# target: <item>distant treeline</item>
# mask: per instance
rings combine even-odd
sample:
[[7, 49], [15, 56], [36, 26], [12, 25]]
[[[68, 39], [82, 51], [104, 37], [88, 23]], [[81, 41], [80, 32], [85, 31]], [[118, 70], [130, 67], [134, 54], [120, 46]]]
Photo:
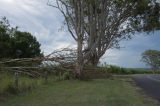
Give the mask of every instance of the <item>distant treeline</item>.
[[113, 65], [107, 65], [100, 67], [104, 69], [103, 70], [107, 71], [108, 73], [117, 74], [150, 74], [155, 73], [160, 74], [160, 70], [158, 70], [154, 72], [153, 70], [146, 68], [125, 68]]

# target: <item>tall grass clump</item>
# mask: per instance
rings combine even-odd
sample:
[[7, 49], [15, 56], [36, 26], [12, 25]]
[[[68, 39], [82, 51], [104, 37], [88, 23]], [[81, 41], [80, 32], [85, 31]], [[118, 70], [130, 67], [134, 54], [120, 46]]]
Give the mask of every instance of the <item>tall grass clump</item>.
[[13, 74], [14, 73], [2, 72], [0, 74], [0, 95], [12, 94], [16, 94], [20, 92], [23, 92], [28, 91], [39, 86], [40, 84], [41, 86], [44, 82], [44, 79], [42, 78], [32, 78], [24, 75], [20, 75], [18, 79], [18, 86], [15, 85], [15, 78]]

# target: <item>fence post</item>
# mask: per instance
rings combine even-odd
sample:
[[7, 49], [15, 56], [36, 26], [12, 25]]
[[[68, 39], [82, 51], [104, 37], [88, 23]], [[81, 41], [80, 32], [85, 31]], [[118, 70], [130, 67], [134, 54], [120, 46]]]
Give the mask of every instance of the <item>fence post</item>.
[[18, 76], [19, 78], [19, 73], [17, 72], [15, 72], [15, 87], [18, 88], [18, 85], [19, 81], [17, 80], [19, 80]]
[[48, 78], [48, 71], [45, 71], [45, 82], [47, 82]]
[[62, 73], [60, 69], [59, 75], [59, 79], [60, 81], [62, 77]]

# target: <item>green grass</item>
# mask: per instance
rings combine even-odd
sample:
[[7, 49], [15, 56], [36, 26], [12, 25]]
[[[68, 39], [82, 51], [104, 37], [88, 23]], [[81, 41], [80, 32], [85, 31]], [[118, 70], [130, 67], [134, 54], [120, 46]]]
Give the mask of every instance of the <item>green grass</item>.
[[60, 81], [51, 83], [41, 86], [37, 89], [33, 89], [32, 92], [22, 93], [16, 96], [7, 97], [2, 101], [0, 101], [0, 106], [156, 106], [156, 101], [155, 101], [151, 99], [144, 99], [144, 96], [140, 95], [136, 89], [135, 87], [125, 80], [124, 79], [114, 78], [113, 80], [111, 79], [98, 79], [90, 81], [80, 81], [76, 80], [64, 81]]

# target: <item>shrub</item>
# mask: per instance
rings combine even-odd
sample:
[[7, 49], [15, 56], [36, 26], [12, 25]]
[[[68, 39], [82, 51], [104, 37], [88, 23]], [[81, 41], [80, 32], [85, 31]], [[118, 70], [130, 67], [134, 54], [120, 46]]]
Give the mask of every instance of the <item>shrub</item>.
[[72, 78], [72, 75], [68, 72], [70, 71], [65, 71], [62, 76], [63, 81], [64, 80], [68, 80]]

